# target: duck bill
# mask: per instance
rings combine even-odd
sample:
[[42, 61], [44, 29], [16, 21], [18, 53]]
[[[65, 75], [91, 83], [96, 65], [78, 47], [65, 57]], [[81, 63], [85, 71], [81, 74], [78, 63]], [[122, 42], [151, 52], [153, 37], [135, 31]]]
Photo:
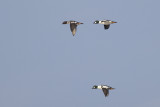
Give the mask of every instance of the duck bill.
[[94, 87], [92, 87], [92, 89], [97, 89]]

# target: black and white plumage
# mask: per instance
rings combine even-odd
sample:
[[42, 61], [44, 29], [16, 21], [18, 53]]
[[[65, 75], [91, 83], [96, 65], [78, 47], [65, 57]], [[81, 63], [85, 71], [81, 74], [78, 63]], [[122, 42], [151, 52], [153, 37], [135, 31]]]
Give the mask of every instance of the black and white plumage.
[[106, 98], [109, 94], [109, 90], [111, 90], [116, 89], [106, 85], [97, 85], [99, 86], [95, 85], [91, 88], [94, 89], [101, 89], [103, 92]]
[[105, 31], [106, 30], [109, 29], [110, 25], [110, 24], [117, 23], [117, 22], [109, 20], [105, 20], [99, 21], [97, 20], [93, 23], [96, 24], [103, 24], [104, 26]]
[[70, 29], [72, 33], [73, 37], [75, 35], [77, 28], [77, 27], [79, 24], [83, 24], [83, 23], [75, 21], [71, 21], [73, 20], [69, 21], [65, 21], [61, 24], [70, 24]]

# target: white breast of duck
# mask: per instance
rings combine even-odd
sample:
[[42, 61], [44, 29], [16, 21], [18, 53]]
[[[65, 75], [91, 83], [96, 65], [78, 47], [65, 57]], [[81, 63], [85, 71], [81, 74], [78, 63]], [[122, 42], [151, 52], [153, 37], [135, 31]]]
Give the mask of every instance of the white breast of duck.
[[112, 21], [110, 20], [103, 20], [98, 22], [101, 24], [107, 25], [112, 24]]
[[106, 85], [100, 85], [96, 88], [100, 89], [104, 88], [108, 89], [109, 87]]

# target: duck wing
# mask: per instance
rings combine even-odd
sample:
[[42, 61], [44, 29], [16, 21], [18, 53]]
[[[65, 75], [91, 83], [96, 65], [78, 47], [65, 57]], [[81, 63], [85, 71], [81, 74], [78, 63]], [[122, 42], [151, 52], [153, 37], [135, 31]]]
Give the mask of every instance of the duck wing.
[[77, 25], [75, 23], [71, 23], [73, 24], [70, 24], [70, 30], [71, 30], [73, 37], [75, 34], [77, 29]]
[[103, 92], [105, 96], [105, 97], [109, 95], [109, 90], [105, 88], [102, 88]]
[[110, 25], [104, 25], [104, 27], [105, 31], [107, 29], [109, 29]]

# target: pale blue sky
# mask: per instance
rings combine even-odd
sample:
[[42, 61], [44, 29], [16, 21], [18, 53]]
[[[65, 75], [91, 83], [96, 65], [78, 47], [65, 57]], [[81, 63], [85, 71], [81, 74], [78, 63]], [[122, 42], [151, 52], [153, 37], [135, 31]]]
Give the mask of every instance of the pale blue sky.
[[[88, 0], [15, 0], [1, 0], [0, 3], [0, 107], [100, 107], [160, 107], [160, 101], [160, 32], [159, 28], [160, 22], [159, 6], [160, 2], [159, 0], [103, 0], [96, 1]], [[83, 25], [79, 25], [75, 36], [73, 37], [70, 31], [69, 25], [61, 25], [64, 20], [73, 20], [83, 22]], [[102, 84], [107, 84], [117, 89], [111, 90], [109, 97], [105, 98], [101, 90], [93, 90], [91, 89], [93, 85], [99, 85]], [[96, 25], [92, 23], [96, 20], [102, 20], [105, 19], [109, 19], [119, 22], [110, 26], [109, 30], [104, 30], [103, 25]]]

